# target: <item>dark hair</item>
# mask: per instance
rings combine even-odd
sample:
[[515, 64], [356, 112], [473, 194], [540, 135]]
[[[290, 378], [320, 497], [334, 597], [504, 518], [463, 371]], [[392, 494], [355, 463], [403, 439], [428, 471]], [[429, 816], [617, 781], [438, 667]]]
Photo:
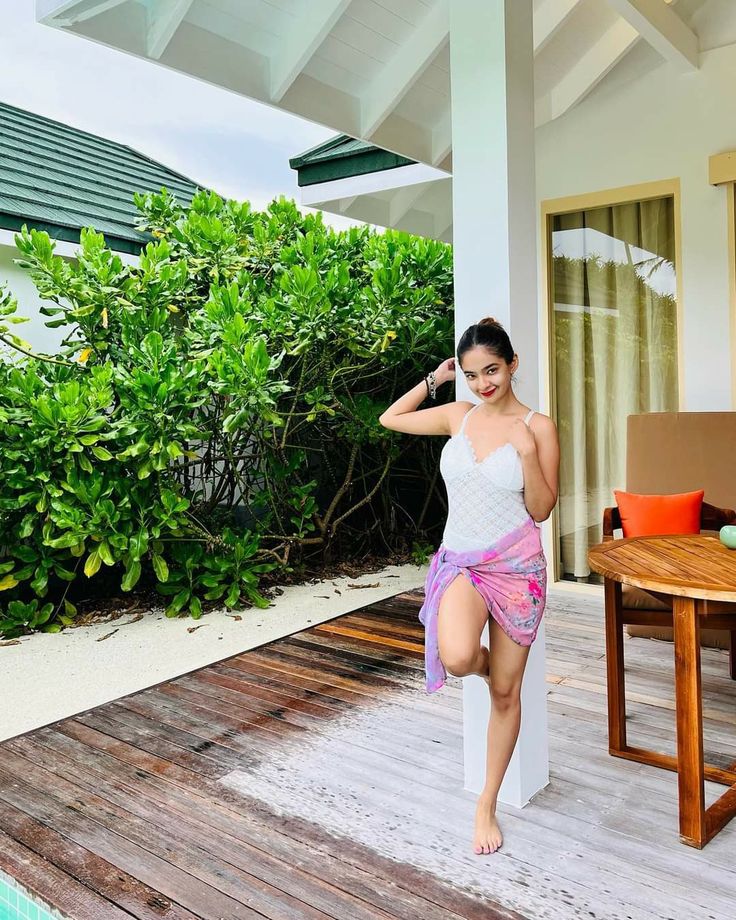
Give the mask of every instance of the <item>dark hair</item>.
[[513, 361], [515, 353], [508, 335], [503, 326], [492, 317], [487, 317], [468, 327], [460, 338], [457, 348], [457, 359], [460, 364], [464, 354], [472, 348], [481, 346], [486, 348], [497, 356], [503, 358], [508, 365]]

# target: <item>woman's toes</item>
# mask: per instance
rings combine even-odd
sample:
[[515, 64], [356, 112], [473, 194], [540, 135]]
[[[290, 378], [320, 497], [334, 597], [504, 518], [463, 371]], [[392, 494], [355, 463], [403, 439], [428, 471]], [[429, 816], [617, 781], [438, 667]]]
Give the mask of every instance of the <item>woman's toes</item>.
[[501, 846], [503, 838], [494, 812], [489, 813], [487, 806], [479, 803], [476, 814], [476, 823], [473, 848], [476, 855], [495, 853]]

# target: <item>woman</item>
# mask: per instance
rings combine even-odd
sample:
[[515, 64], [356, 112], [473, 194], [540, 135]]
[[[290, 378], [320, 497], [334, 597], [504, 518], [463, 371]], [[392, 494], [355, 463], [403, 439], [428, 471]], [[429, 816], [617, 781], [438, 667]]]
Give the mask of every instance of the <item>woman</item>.
[[[384, 427], [404, 433], [451, 436], [441, 451], [440, 469], [447, 488], [449, 508], [441, 545], [432, 559], [425, 586], [425, 600], [419, 615], [425, 627], [425, 660], [428, 692], [441, 688], [448, 671], [457, 676], [478, 674], [487, 680], [492, 701], [487, 737], [486, 781], [476, 808], [474, 853], [495, 853], [503, 839], [495, 816], [498, 791], [515, 746], [520, 727], [522, 679], [530, 648], [541, 621], [546, 595], [546, 564], [537, 523], [548, 518], [557, 500], [559, 457], [558, 433], [552, 420], [520, 403], [511, 386], [520, 362], [503, 327], [490, 317], [468, 328], [458, 342], [457, 359], [449, 358], [385, 411], [379, 419]], [[418, 406], [442, 384], [455, 379], [457, 366], [465, 376], [470, 389], [481, 398], [479, 404], [459, 401], [418, 411]], [[489, 622], [490, 650], [481, 645], [481, 634]]]

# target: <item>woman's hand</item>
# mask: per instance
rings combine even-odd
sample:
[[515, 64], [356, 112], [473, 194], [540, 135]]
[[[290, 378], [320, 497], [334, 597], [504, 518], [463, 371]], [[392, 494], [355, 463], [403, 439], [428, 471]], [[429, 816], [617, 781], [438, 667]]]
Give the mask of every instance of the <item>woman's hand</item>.
[[455, 380], [456, 374], [456, 360], [453, 356], [440, 363], [435, 371], [435, 378], [438, 386], [449, 381]]
[[536, 452], [537, 447], [534, 435], [530, 428], [522, 418], [516, 418], [513, 422], [510, 429], [508, 440], [515, 448], [521, 457]]

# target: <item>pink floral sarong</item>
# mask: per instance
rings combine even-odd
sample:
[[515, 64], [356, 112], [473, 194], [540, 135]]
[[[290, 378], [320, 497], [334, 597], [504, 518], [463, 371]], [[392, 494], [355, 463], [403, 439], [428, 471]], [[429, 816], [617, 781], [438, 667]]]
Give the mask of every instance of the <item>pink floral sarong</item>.
[[520, 645], [529, 647], [535, 639], [545, 606], [546, 592], [546, 560], [542, 549], [539, 529], [531, 517], [527, 522], [486, 549], [463, 552], [455, 552], [441, 545], [433, 556], [425, 583], [425, 599], [418, 616], [425, 629], [425, 655], [426, 689], [429, 694], [444, 686], [447, 674], [439, 655], [438, 642], [438, 612], [443, 591], [461, 571], [467, 576], [485, 599], [489, 612], [507, 635]]

